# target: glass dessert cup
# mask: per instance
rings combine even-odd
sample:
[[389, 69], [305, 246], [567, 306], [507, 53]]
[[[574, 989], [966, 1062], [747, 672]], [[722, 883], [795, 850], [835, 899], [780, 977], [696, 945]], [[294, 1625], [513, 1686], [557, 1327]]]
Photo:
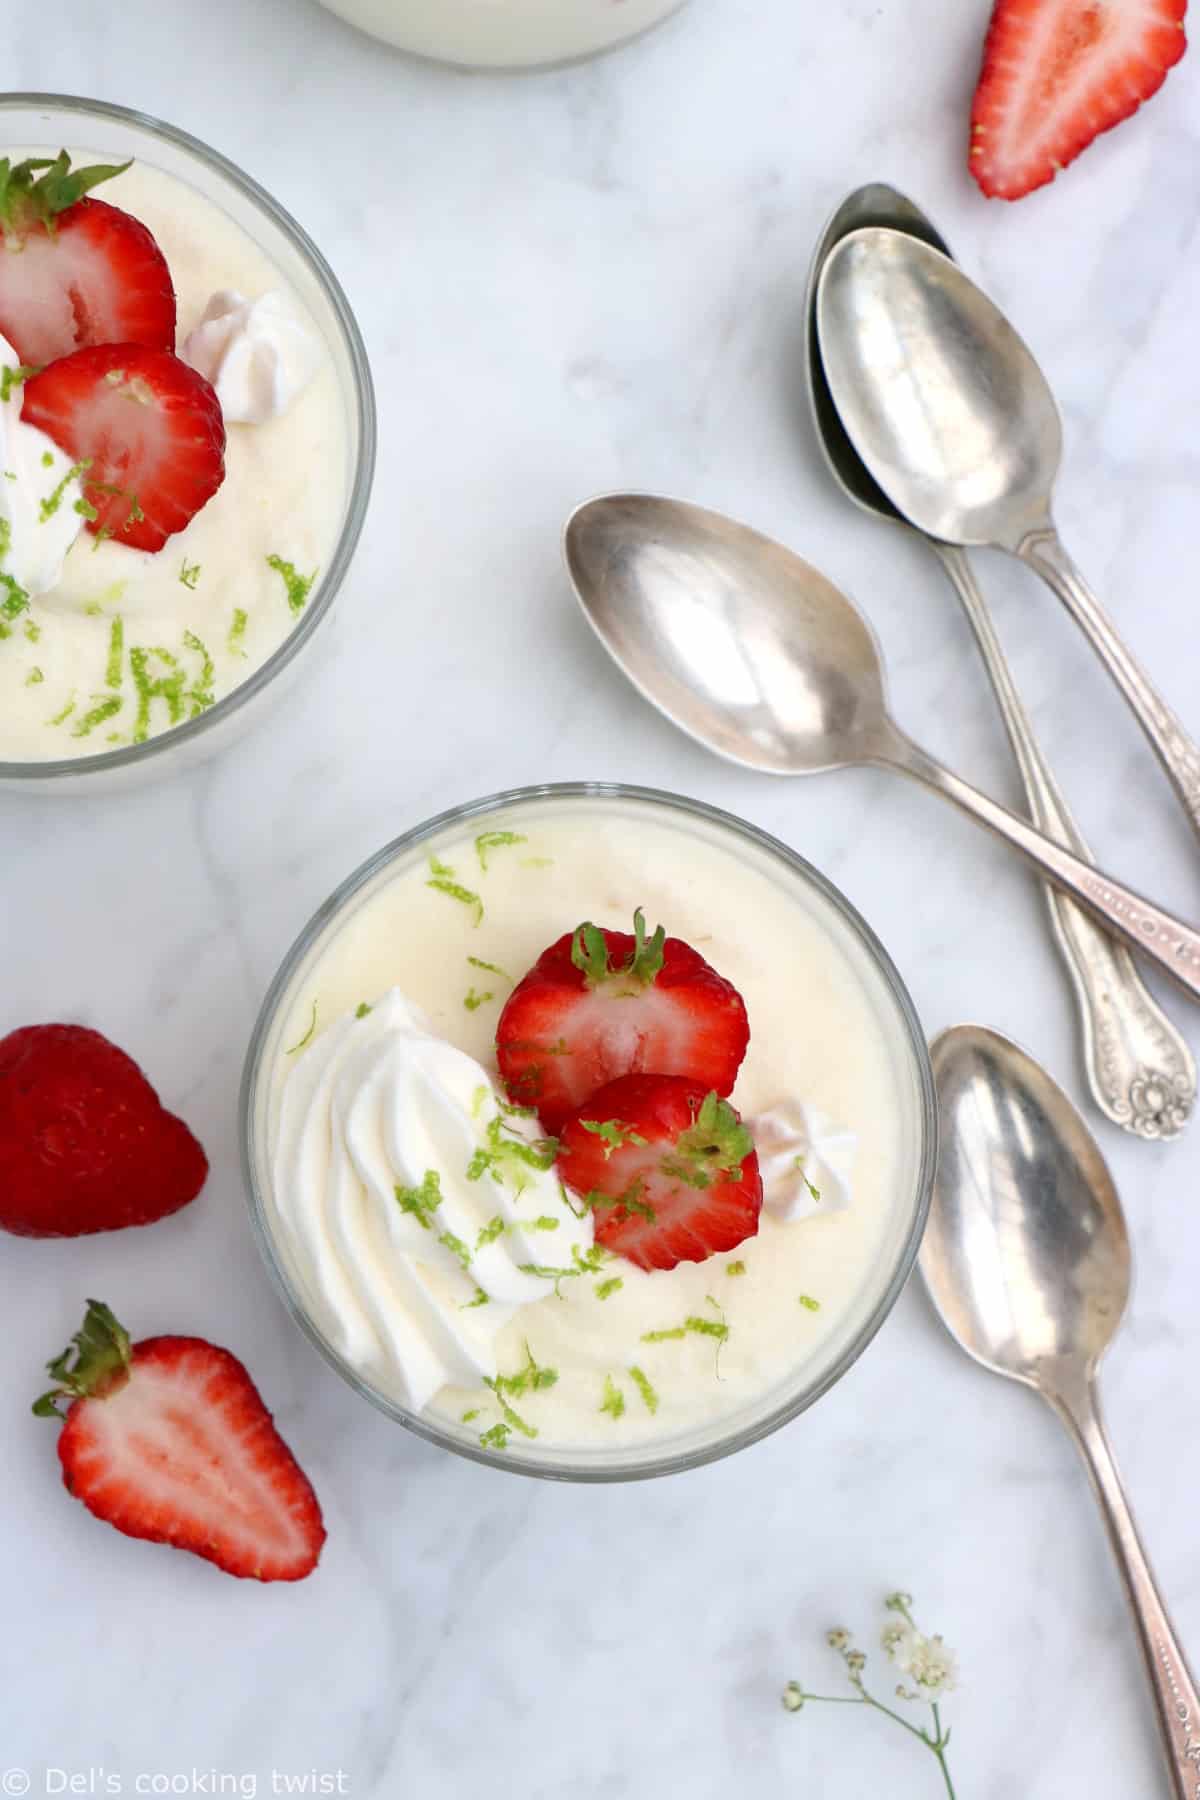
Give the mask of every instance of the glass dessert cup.
[[[240, 1135], [254, 1231], [269, 1269], [294, 1319], [354, 1390], [392, 1418], [431, 1442], [492, 1466], [546, 1478], [600, 1481], [636, 1479], [694, 1468], [753, 1443], [792, 1419], [832, 1387], [865, 1349], [894, 1305], [914, 1262], [927, 1214], [936, 1148], [936, 1109], [924, 1034], [897, 971], [865, 922], [822, 875], [776, 839], [701, 802], [617, 784], [556, 784], [502, 793], [446, 812], [394, 840], [347, 879], [310, 921], [285, 958], [265, 998], [248, 1050], [241, 1092]], [[272, 1181], [272, 1129], [282, 1076], [295, 1049], [296, 1017], [307, 1014], [318, 970], [341, 935], [399, 876], [427, 871], [430, 861], [477, 832], [518, 832], [526, 842], [537, 826], [582, 820], [599, 825], [631, 822], [733, 855], [746, 870], [771, 882], [808, 933], [817, 925], [861, 986], [895, 1117], [894, 1154], [887, 1162], [879, 1225], [868, 1262], [854, 1273], [850, 1300], [789, 1374], [731, 1414], [647, 1441], [600, 1447], [518, 1442], [499, 1448], [479, 1443], [479, 1432], [443, 1413], [416, 1413], [345, 1357], [331, 1340], [279, 1224]], [[604, 1272], [620, 1271], [619, 1259]]]
[[246, 679], [197, 716], [137, 743], [75, 757], [0, 762], [0, 790], [30, 793], [94, 793], [132, 785], [189, 767], [222, 749], [252, 725], [290, 689], [308, 649], [329, 616], [354, 553], [368, 505], [375, 459], [375, 406], [369, 366], [359, 330], [337, 279], [303, 229], [255, 182], [217, 152], [187, 134], [153, 118], [119, 106], [68, 96], [14, 93], [0, 96], [0, 154], [10, 146], [56, 154], [61, 147], [118, 162], [132, 157], [191, 188], [236, 223], [279, 270], [305, 310], [332, 363], [343, 414], [347, 451], [344, 506], [335, 540], [303, 612], [286, 637]]
[[616, 47], [652, 29], [681, 7], [685, 0], [555, 0], [321, 0], [328, 9], [361, 30], [411, 54], [465, 69], [527, 71], [579, 61]]

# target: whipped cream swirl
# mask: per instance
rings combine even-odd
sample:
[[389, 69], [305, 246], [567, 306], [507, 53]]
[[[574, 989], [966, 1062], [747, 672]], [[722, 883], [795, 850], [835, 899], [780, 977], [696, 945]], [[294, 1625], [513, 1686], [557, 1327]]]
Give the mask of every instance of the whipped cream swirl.
[[495, 1339], [520, 1307], [554, 1293], [556, 1269], [572, 1272], [593, 1241], [592, 1215], [576, 1216], [553, 1169], [552, 1152], [539, 1137], [537, 1121], [505, 1105], [482, 1065], [433, 1033], [425, 1017], [394, 987], [363, 1013], [342, 1016], [302, 1050], [283, 1087], [273, 1146], [273, 1204], [285, 1253], [327, 1335], [346, 1359], [418, 1411], [447, 1383], [470, 1387], [496, 1375]]
[[311, 381], [321, 361], [321, 348], [282, 293], [272, 289], [251, 301], [235, 290], [219, 290], [212, 295], [199, 322], [183, 343], [180, 357], [214, 386], [226, 423], [262, 423], [283, 414]]
[[24, 602], [52, 590], [61, 580], [65, 558], [85, 522], [80, 509], [82, 491], [78, 477], [72, 474], [72, 463], [47, 434], [22, 420], [23, 386], [18, 376], [19, 358], [7, 340], [0, 336], [0, 383], [7, 377], [8, 398], [0, 402], [0, 623], [24, 609]]
[[821, 1111], [788, 1097], [748, 1122], [759, 1159], [766, 1209], [781, 1222], [794, 1222], [817, 1215], [846, 1209], [851, 1203], [851, 1180], [857, 1140], [854, 1133], [841, 1129]]

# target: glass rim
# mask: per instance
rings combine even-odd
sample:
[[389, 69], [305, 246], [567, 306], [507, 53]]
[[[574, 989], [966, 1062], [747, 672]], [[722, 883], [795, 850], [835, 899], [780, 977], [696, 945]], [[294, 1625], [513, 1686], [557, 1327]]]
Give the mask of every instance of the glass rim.
[[351, 363], [358, 434], [358, 450], [343, 523], [314, 599], [287, 637], [247, 679], [196, 717], [173, 726], [141, 743], [69, 758], [12, 761], [0, 760], [0, 783], [37, 783], [110, 772], [143, 764], [165, 747], [191, 743], [250, 703], [292, 662], [324, 620], [341, 587], [361, 534], [372, 487], [376, 453], [376, 410], [373, 383], [363, 337], [347, 298], [333, 270], [302, 226], [258, 183], [223, 154], [187, 132], [140, 110], [79, 96], [33, 92], [0, 93], [0, 116], [22, 110], [54, 109], [83, 118], [94, 117], [136, 128], [166, 141], [203, 164], [238, 191], [267, 217], [308, 265], [334, 315]]
[[[247, 1048], [239, 1095], [238, 1134], [248, 1208], [258, 1248], [289, 1313], [313, 1345], [355, 1392], [397, 1423], [436, 1446], [486, 1466], [536, 1478], [593, 1484], [648, 1479], [702, 1467], [762, 1440], [803, 1413], [841, 1379], [864, 1352], [892, 1310], [914, 1267], [929, 1211], [937, 1152], [938, 1118], [933, 1074], [925, 1034], [908, 991], [885, 947], [854, 906], [823, 873], [771, 833], [706, 802], [654, 788], [619, 782], [563, 782], [521, 786], [448, 808], [393, 839], [357, 867], [307, 921], [286, 952], [263, 998]], [[411, 1411], [374, 1386], [337, 1351], [313, 1322], [275, 1247], [256, 1170], [255, 1120], [264, 1045], [296, 968], [324, 930], [356, 894], [401, 855], [449, 828], [506, 808], [554, 798], [631, 800], [700, 819], [753, 843], [813, 885], [849, 927], [879, 973], [903, 1023], [919, 1092], [919, 1154], [911, 1218], [887, 1285], [865, 1321], [819, 1379], [746, 1427], [733, 1429], [700, 1447], [648, 1458], [634, 1466], [588, 1466], [548, 1457], [535, 1463], [456, 1438], [437, 1421]]]

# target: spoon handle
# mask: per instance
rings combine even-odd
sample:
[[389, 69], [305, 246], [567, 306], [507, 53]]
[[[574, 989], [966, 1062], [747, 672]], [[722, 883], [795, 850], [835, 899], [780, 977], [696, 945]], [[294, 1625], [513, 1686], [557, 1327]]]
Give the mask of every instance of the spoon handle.
[[[1196, 1096], [1197, 1071], [1188, 1045], [1144, 986], [1130, 954], [1062, 892], [1048, 885], [1045, 892], [1056, 940], [1073, 982], [1080, 1010], [1086, 1071], [1094, 1100], [1109, 1119], [1133, 1134], [1148, 1139], [1174, 1138], [1188, 1122]], [[988, 609], [966, 554], [956, 546], [933, 542], [967, 615], [994, 690], [1024, 783], [1031, 819], [1045, 835], [1089, 862], [1092, 857], [1037, 742]]]
[[1013, 846], [1058, 887], [1100, 920], [1104, 926], [1136, 947], [1169, 974], [1194, 998], [1200, 999], [1200, 933], [1069, 851], [941, 765], [894, 728], [875, 742], [866, 760], [895, 767], [945, 796]]
[[1138, 660], [1133, 656], [1051, 525], [1030, 533], [1019, 546], [1016, 554], [1048, 584], [1086, 635], [1126, 699], [1182, 801], [1194, 828], [1200, 833], [1200, 750], [1179, 719], [1159, 694]]
[[1107, 1532], [1125, 1587], [1152, 1690], [1174, 1800], [1200, 1800], [1200, 1699], [1142, 1546], [1104, 1428], [1094, 1383], [1088, 1378], [1074, 1391], [1045, 1394], [1067, 1425], [1081, 1453], [1102, 1512]]

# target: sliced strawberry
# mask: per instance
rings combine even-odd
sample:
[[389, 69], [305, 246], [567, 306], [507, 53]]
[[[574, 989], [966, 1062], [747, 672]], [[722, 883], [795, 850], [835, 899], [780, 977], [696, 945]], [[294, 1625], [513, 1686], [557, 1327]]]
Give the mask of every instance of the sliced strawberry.
[[209, 382], [170, 352], [134, 344], [112, 344], [79, 350], [54, 362], [24, 383], [22, 418], [47, 433], [83, 469], [84, 497], [94, 511], [87, 529], [138, 549], [159, 551], [171, 535], [182, 530], [219, 488], [224, 478], [225, 429], [218, 399]]
[[565, 1118], [600, 1087], [621, 1075], [641, 1071], [686, 1076], [721, 1095], [730, 1093], [750, 1037], [745, 1006], [736, 989], [683, 940], [666, 937], [662, 926], [648, 940], [641, 911], [636, 912], [634, 936], [585, 923], [547, 949], [509, 997], [497, 1025], [497, 1054], [500, 1071], [514, 1102], [536, 1108], [545, 1130], [554, 1136]]
[[63, 1418], [58, 1447], [65, 1486], [95, 1514], [126, 1534], [192, 1551], [232, 1575], [264, 1581], [301, 1579], [315, 1568], [326, 1534], [314, 1491], [277, 1430], [245, 1367], [230, 1353], [196, 1337], [160, 1336], [133, 1345], [107, 1306], [93, 1300], [71, 1346], [47, 1366], [58, 1385], [34, 1404], [35, 1414]]
[[597, 1241], [645, 1270], [669, 1269], [681, 1262], [698, 1262], [735, 1247], [758, 1231], [763, 1188], [751, 1137], [733, 1106], [692, 1079], [652, 1074], [632, 1074], [607, 1083], [566, 1121], [561, 1131], [558, 1173], [593, 1208]]
[[983, 67], [972, 110], [969, 161], [973, 175], [986, 195], [1013, 200], [1049, 182], [1099, 135], [1130, 115], [1163, 84], [1167, 71], [1184, 55], [1186, 0], [997, 0], [985, 45]]
[[205, 1153], [184, 1122], [165, 1110], [137, 1063], [98, 1032], [77, 1025], [49, 1024], [18, 1029], [0, 1041], [0, 1228], [26, 1237], [71, 1236], [152, 1223], [189, 1203], [203, 1186], [209, 1168]]
[[66, 151], [56, 159], [32, 159], [13, 167], [0, 158], [0, 333], [10, 342], [24, 365], [41, 366], [88, 345], [134, 342], [169, 350], [175, 348], [176, 300], [168, 265], [150, 231], [131, 215], [105, 202], [82, 198], [87, 191], [130, 165], [97, 165], [72, 171]]

